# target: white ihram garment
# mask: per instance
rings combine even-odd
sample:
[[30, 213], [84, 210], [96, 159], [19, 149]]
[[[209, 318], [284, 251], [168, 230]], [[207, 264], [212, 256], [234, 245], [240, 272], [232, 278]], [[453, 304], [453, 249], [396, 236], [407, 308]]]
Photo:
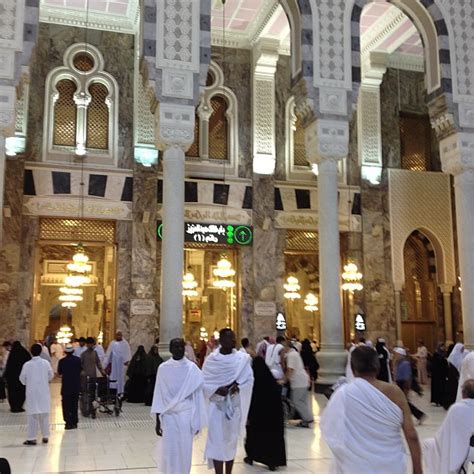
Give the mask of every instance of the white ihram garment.
[[398, 474], [406, 474], [406, 454], [401, 435], [401, 428], [403, 420], [403, 413], [401, 409], [381, 392], [363, 378], [357, 378], [335, 391], [323, 413], [320, 426], [323, 437], [333, 453], [335, 458], [332, 472], [339, 474], [379, 474], [383, 473]]
[[117, 394], [124, 394], [125, 378], [125, 366], [132, 358], [130, 346], [126, 340], [123, 339], [120, 341], [113, 340], [109, 345], [105, 356], [104, 363], [105, 367], [111, 364], [110, 382], [110, 387], [117, 390]]
[[[213, 460], [224, 461], [230, 461], [235, 458], [239, 436], [244, 436], [253, 387], [253, 372], [251, 366], [251, 359], [248, 354], [234, 350], [231, 354], [222, 355], [219, 348], [208, 356], [203, 367], [204, 385], [204, 393], [209, 402], [209, 427], [207, 441], [204, 456], [211, 469]], [[233, 396], [224, 397], [214, 394], [219, 388], [229, 386], [235, 382], [239, 385], [239, 392]]]
[[159, 413], [163, 435], [157, 441], [156, 459], [159, 472], [167, 474], [188, 474], [191, 470], [193, 437], [206, 426], [206, 406], [203, 391], [203, 379], [201, 371], [196, 364], [184, 357], [180, 360], [170, 359], [159, 366], [155, 386], [151, 414]]
[[462, 387], [465, 381], [470, 379], [474, 379], [474, 352], [469, 352], [465, 357], [462, 362], [460, 370], [460, 376], [458, 386], [457, 397], [456, 401], [462, 401]]
[[433, 438], [425, 440], [423, 448], [423, 454], [426, 472], [430, 474], [457, 474], [464, 463], [468, 454], [470, 438], [474, 433], [474, 399], [465, 399], [451, 406], [441, 426]]
[[57, 373], [59, 360], [64, 357], [64, 352], [63, 347], [61, 344], [57, 343], [53, 343], [50, 347], [51, 357], [51, 363], [53, 370], [55, 374]]
[[50, 363], [39, 356], [36, 356], [24, 364], [19, 377], [20, 382], [26, 386], [26, 402], [27, 424], [27, 439], [32, 440], [36, 439], [38, 428], [38, 424], [40, 425], [43, 438], [49, 438], [50, 391], [49, 382], [53, 379], [54, 374]]

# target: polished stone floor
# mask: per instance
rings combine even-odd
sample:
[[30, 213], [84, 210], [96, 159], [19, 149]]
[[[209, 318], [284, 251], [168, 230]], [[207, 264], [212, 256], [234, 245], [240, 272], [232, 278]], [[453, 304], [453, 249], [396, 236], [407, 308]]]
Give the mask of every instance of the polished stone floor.
[[[29, 447], [22, 446], [26, 433], [26, 417], [22, 414], [10, 414], [7, 403], [0, 404], [0, 457], [9, 458], [14, 474], [27, 473], [57, 473], [61, 472], [76, 473], [139, 474], [155, 473], [153, 457], [155, 442], [154, 423], [149, 414], [149, 407], [124, 403], [123, 413], [118, 417], [101, 414], [96, 420], [86, 419], [80, 420], [79, 430], [65, 431], [60, 406], [59, 383], [55, 381], [52, 385], [52, 409], [51, 418], [52, 430], [49, 444]], [[286, 431], [288, 466], [279, 470], [288, 473], [328, 473], [331, 460], [331, 454], [321, 437], [317, 421], [312, 429], [288, 427]], [[422, 439], [432, 436], [443, 419], [445, 412], [442, 408], [433, 407], [428, 403], [429, 395], [428, 390], [424, 397], [413, 396], [413, 402], [427, 413], [428, 417], [424, 424], [417, 428]], [[205, 439], [202, 435], [195, 443], [192, 474], [209, 472], [203, 460], [203, 452]], [[264, 466], [255, 465], [251, 467], [243, 464], [243, 450], [239, 448], [234, 471], [236, 474], [258, 472], [267, 472]], [[318, 421], [319, 414], [325, 405], [325, 398], [317, 394], [313, 400], [314, 412]]]

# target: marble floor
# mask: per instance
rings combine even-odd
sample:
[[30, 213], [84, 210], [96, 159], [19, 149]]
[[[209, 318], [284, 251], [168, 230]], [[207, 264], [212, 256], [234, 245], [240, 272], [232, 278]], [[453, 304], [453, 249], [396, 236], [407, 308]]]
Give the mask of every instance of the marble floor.
[[[54, 381], [52, 388], [51, 438], [48, 445], [26, 447], [22, 445], [26, 435], [26, 418], [24, 414], [10, 414], [7, 403], [0, 403], [0, 457], [6, 457], [11, 463], [14, 474], [27, 473], [49, 473], [140, 474], [155, 473], [153, 457], [155, 442], [154, 423], [149, 414], [149, 408], [139, 405], [125, 403], [122, 414], [118, 417], [102, 414], [95, 420], [81, 418], [78, 430], [65, 431], [61, 412], [59, 392], [60, 384]], [[311, 429], [288, 427], [286, 431], [288, 466], [278, 471], [289, 473], [328, 473], [331, 460], [331, 454], [321, 437], [318, 421], [319, 414], [325, 405], [325, 398], [319, 394], [313, 397], [313, 405], [316, 422]], [[423, 425], [417, 428], [421, 439], [432, 436], [443, 419], [445, 412], [442, 408], [433, 407], [428, 403], [429, 394], [427, 390], [423, 398], [414, 395], [413, 402], [427, 413], [428, 417]], [[194, 446], [192, 474], [198, 474], [209, 472], [203, 461], [203, 453], [205, 440], [204, 433], [196, 441]], [[244, 454], [242, 448], [239, 449], [234, 470], [235, 474], [259, 472], [268, 472], [264, 466], [247, 466], [242, 461]]]

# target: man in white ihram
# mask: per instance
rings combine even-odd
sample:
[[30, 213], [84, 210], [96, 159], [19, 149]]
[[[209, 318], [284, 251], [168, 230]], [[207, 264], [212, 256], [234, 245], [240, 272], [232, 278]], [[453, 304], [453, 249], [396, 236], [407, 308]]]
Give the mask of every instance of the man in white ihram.
[[121, 331], [117, 331], [115, 335], [115, 340], [111, 341], [109, 345], [105, 356], [104, 365], [106, 371], [110, 376], [110, 387], [117, 390], [117, 395], [124, 394], [125, 378], [126, 373], [125, 369], [132, 357], [130, 346], [128, 342], [124, 339]]
[[191, 470], [193, 437], [206, 426], [206, 406], [203, 391], [203, 378], [199, 367], [185, 357], [185, 343], [183, 339], [173, 339], [170, 343], [170, 351], [173, 357], [159, 366], [156, 379], [151, 413], [156, 415], [156, 432], [160, 438], [157, 445], [157, 458], [158, 472], [169, 474], [188, 474]]
[[49, 382], [54, 378], [54, 373], [50, 363], [40, 357], [42, 350], [41, 344], [34, 344], [31, 348], [32, 359], [23, 365], [19, 378], [20, 382], [26, 386], [26, 402], [27, 424], [27, 439], [23, 444], [29, 446], [37, 444], [38, 429], [41, 429], [43, 445], [48, 443], [49, 433], [50, 393]]
[[470, 379], [465, 381], [462, 387], [462, 401], [458, 402], [451, 406], [441, 426], [433, 438], [425, 440], [424, 445], [424, 459], [426, 470], [429, 474], [457, 474], [465, 462], [469, 452], [471, 439], [474, 435], [474, 379]]
[[380, 366], [377, 352], [368, 346], [358, 346], [351, 352], [351, 364], [355, 377], [353, 381], [342, 386], [333, 393], [323, 413], [320, 424], [322, 435], [334, 455], [334, 472], [338, 474], [406, 474], [406, 454], [400, 431], [403, 430], [411, 455], [414, 474], [422, 474], [421, 451], [417, 433], [414, 427], [406, 397], [398, 386], [377, 380], [377, 376]]
[[236, 340], [234, 332], [228, 328], [220, 331], [220, 347], [213, 352], [207, 357], [203, 367], [205, 397], [209, 400], [209, 425], [208, 436], [204, 455], [208, 462], [209, 469], [214, 466], [216, 474], [224, 474], [224, 462], [226, 474], [231, 474], [239, 436], [244, 436], [253, 387], [253, 372], [251, 366], [251, 359], [248, 354], [235, 350]]

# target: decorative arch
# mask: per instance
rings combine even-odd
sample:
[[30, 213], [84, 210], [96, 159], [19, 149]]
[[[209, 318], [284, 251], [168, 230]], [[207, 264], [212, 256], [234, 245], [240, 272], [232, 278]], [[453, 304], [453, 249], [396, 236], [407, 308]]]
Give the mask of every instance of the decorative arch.
[[[63, 66], [52, 69], [46, 78], [43, 147], [43, 161], [70, 161], [71, 154], [83, 155], [87, 152], [89, 163], [116, 166], [118, 139], [118, 110], [119, 88], [113, 76], [104, 70], [105, 63], [101, 52], [91, 44], [77, 43], [69, 47], [65, 52], [63, 58]], [[64, 136], [60, 137], [57, 127], [60, 123], [63, 128]]]
[[[200, 177], [213, 177], [224, 170], [228, 176], [238, 176], [238, 158], [239, 154], [238, 139], [238, 101], [234, 92], [224, 85], [224, 77], [222, 69], [216, 62], [211, 60], [205, 85], [202, 89], [201, 100], [196, 110], [195, 141], [187, 153], [186, 170], [190, 175]], [[210, 155], [210, 121], [214, 115], [216, 106], [216, 100], [225, 101], [225, 127], [227, 135], [226, 146], [226, 155], [225, 159]], [[208, 81], [209, 77], [213, 80]]]
[[[450, 27], [439, 7], [432, 1], [427, 8], [419, 2], [404, 0], [390, 0], [388, 1], [405, 13], [412, 21], [420, 33], [425, 47], [426, 83], [429, 96], [427, 100], [431, 100], [444, 93], [449, 97], [453, 95], [453, 90], [456, 86], [453, 82], [453, 69], [450, 58], [454, 58], [452, 40], [453, 35], [449, 33]], [[352, 80], [352, 87], [355, 92], [353, 101], [357, 102], [357, 93], [361, 80], [360, 47], [360, 21], [363, 8], [372, 0], [351, 0], [346, 2], [345, 13], [345, 23], [344, 27], [346, 39], [350, 38], [352, 57], [350, 76]], [[450, 97], [449, 102], [453, 101]]]

